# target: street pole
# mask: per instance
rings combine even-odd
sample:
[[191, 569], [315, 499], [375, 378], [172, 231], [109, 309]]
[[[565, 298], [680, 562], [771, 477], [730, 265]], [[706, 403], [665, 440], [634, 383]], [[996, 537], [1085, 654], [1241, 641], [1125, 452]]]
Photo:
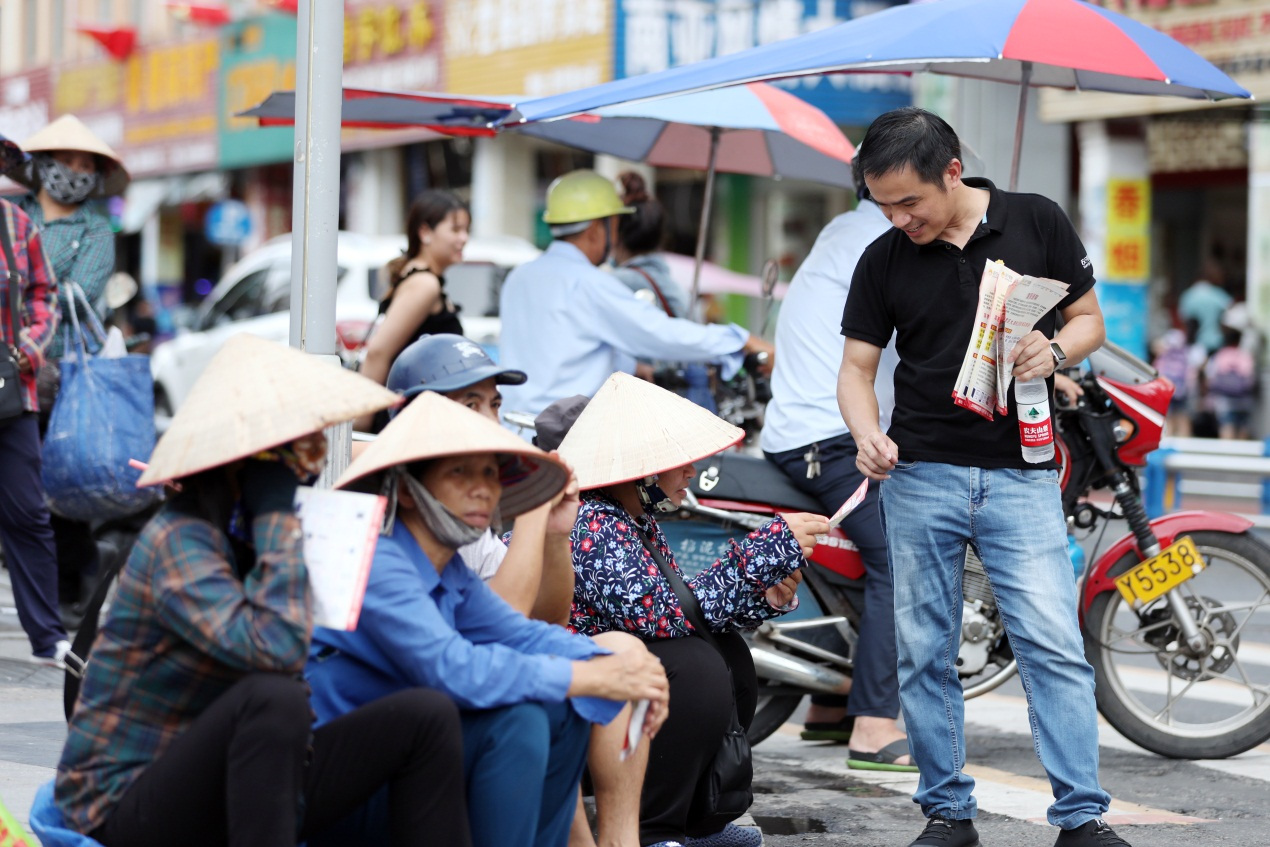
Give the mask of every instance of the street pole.
[[[333, 367], [341, 366], [336, 350], [335, 315], [336, 288], [344, 3], [327, 0], [300, 0], [296, 56], [296, 101], [290, 319], [290, 345], [305, 352], [329, 358]], [[330, 446], [327, 467], [319, 484], [328, 486], [348, 467], [351, 449], [351, 423], [328, 428], [327, 435]]]

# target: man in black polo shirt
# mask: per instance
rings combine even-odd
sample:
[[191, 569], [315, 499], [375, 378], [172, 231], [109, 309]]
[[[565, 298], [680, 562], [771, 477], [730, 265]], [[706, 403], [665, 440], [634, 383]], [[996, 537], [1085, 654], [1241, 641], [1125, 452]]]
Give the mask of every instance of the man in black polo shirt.
[[[860, 161], [870, 193], [894, 226], [866, 250], [855, 270], [842, 324], [845, 343], [838, 388], [840, 407], [859, 447], [857, 463], [863, 474], [881, 483], [881, 502], [894, 586], [901, 699], [910, 748], [922, 775], [915, 797], [929, 821], [912, 847], [976, 847], [974, 781], [965, 774], [964, 703], [955, 665], [962, 608], [961, 579], [967, 543], [975, 546], [993, 585], [1033, 714], [1033, 737], [1056, 798], [1047, 815], [1062, 830], [1055, 844], [1064, 847], [1127, 845], [1100, 819], [1111, 799], [1098, 783], [1098, 745], [1093, 673], [1084, 656], [1055, 463], [1029, 464], [1022, 459], [1015, 409], [991, 422], [953, 402], [953, 390], [979, 306], [979, 282], [987, 260], [1002, 260], [1012, 271], [1068, 282], [1070, 294], [1018, 343], [1012, 355], [1014, 379], [1051, 378], [1057, 362], [1076, 363], [1100, 346], [1105, 336], [1089, 259], [1069, 220], [1055, 203], [1039, 196], [1002, 192], [986, 179], [963, 179], [959, 140], [945, 121], [921, 109], [905, 108], [882, 115], [870, 127], [861, 146]], [[880, 432], [873, 382], [880, 355], [894, 329], [900, 361], [895, 373], [895, 408], [889, 432]]]

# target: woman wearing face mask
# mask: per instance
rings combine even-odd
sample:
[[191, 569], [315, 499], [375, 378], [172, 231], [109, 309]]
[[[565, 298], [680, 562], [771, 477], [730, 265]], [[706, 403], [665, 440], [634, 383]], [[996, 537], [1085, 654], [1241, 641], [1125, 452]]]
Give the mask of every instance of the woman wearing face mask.
[[[377, 546], [356, 631], [316, 630], [306, 674], [320, 721], [327, 721], [405, 689], [424, 687], [448, 694], [460, 707], [470, 825], [476, 847], [561, 847], [567, 840], [592, 723], [608, 725], [630, 699], [651, 701], [644, 732], [654, 734], [665, 716], [667, 684], [660, 664], [643, 648], [610, 653], [591, 640], [540, 621], [529, 621], [496, 595], [465, 564], [456, 550], [480, 537], [500, 517], [508, 519], [562, 496], [569, 474], [563, 464], [488, 419], [436, 393], [423, 392], [406, 406], [348, 469], [337, 485], [345, 486], [376, 473], [389, 500], [389, 523]], [[373, 807], [350, 825], [367, 844], [377, 816]]]
[[470, 844], [464, 819], [457, 714], [446, 698], [420, 691], [403, 692], [313, 731], [307, 690], [300, 676], [309, 644], [313, 603], [293, 501], [298, 484], [313, 479], [326, 460], [322, 428], [392, 404], [397, 398], [367, 380], [280, 345], [242, 334], [231, 339], [212, 360], [158, 444], [140, 484], [179, 483], [179, 491], [145, 527], [120, 578], [115, 596], [88, 661], [52, 792], [42, 789], [30, 816], [44, 843], [77, 844], [68, 829], [107, 847], [166, 845], [289, 847], [320, 832], [386, 786], [392, 845]]
[[440, 333], [463, 334], [457, 310], [444, 293], [444, 273], [450, 266], [462, 260], [463, 250], [468, 240], [471, 220], [467, 207], [459, 198], [449, 192], [430, 190], [422, 193], [411, 205], [407, 222], [407, 248], [404, 255], [388, 263], [385, 269], [390, 287], [380, 305], [381, 320], [368, 339], [361, 373], [383, 385], [393, 361], [403, 348], [423, 335]]
[[[800, 570], [819, 533], [829, 532], [826, 518], [804, 513], [781, 514], [736, 543], [712, 567], [684, 580], [655, 516], [676, 510], [684, 501], [697, 461], [739, 443], [744, 432], [678, 395], [624, 373], [614, 373], [571, 425], [557, 451], [573, 466], [584, 496], [571, 540], [576, 580], [570, 628], [585, 635], [618, 630], [639, 636], [667, 670], [672, 704], [670, 718], [651, 745], [641, 801], [640, 830], [642, 844], [668, 847], [758, 847], [762, 834], [734, 826], [728, 816], [702, 814], [699, 793], [734, 712], [742, 727], [749, 727], [757, 703], [757, 680], [748, 649], [735, 631], [756, 628], [765, 620], [793, 609]], [[663, 569], [663, 562], [693, 596], [714, 643], [700, 636]]]
[[[41, 434], [45, 431], [60, 383], [58, 362], [66, 353], [64, 342], [70, 308], [75, 307], [81, 323], [86, 322], [85, 305], [72, 295], [72, 283], [82, 289], [86, 301], [95, 306], [100, 300], [115, 264], [115, 237], [108, 220], [89, 200], [123, 193], [130, 179], [117, 154], [73, 115], [64, 115], [24, 141], [22, 147], [32, 158], [8, 175], [32, 190], [16, 201], [38, 227], [51, 268], [57, 280], [60, 327], [47, 348], [45, 363], [39, 374]], [[79, 625], [74, 603], [91, 592], [91, 581], [98, 568], [98, 552], [88, 524], [53, 515], [51, 520], [58, 555], [59, 595], [62, 617], [68, 628]], [[85, 339], [90, 352], [96, 352], [98, 341], [89, 334]]]

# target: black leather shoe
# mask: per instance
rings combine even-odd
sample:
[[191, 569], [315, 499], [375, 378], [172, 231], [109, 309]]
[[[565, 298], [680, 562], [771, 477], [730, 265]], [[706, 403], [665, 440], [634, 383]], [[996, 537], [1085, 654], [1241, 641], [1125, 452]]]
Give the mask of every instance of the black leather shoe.
[[949, 819], [938, 816], [931, 816], [928, 820], [926, 827], [916, 840], [911, 843], [908, 847], [980, 847], [981, 843], [977, 834], [973, 821], [968, 819], [958, 820]]
[[1119, 837], [1107, 823], [1100, 819], [1094, 819], [1074, 829], [1061, 831], [1055, 843], [1055, 847], [1132, 847], [1126, 841]]

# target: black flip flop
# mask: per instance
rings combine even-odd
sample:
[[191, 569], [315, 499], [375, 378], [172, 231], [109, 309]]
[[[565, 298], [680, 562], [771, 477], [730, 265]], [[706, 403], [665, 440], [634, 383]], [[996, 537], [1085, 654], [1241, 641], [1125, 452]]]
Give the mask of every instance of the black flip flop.
[[847, 743], [850, 739], [855, 717], [849, 716], [833, 722], [807, 722], [800, 734], [800, 739], [808, 741], [830, 741], [838, 743]]
[[887, 745], [878, 752], [864, 752], [848, 749], [847, 765], [851, 769], [915, 773], [920, 769], [915, 765], [906, 765], [896, 764], [897, 759], [910, 754], [907, 739], [899, 739]]

